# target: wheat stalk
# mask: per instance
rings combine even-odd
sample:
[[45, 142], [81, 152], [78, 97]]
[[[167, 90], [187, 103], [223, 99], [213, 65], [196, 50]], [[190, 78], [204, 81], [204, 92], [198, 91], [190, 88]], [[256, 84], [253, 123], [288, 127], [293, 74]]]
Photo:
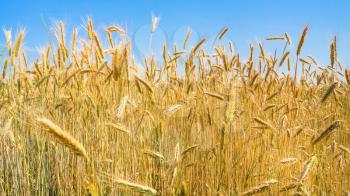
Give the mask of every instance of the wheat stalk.
[[217, 37], [220, 41], [224, 36], [229, 30], [229, 29], [230, 28], [227, 27], [223, 28], [223, 29], [218, 35]]
[[334, 90], [336, 88], [337, 84], [337, 82], [334, 82], [334, 84], [333, 82], [325, 92], [322, 97], [320, 102], [323, 103], [324, 103]]
[[330, 45], [330, 64], [332, 68], [334, 67], [335, 59], [335, 45], [333, 41]]
[[291, 45], [292, 44], [291, 39], [288, 33], [286, 31], [285, 33], [285, 37], [288, 44], [289, 45]]
[[337, 128], [340, 126], [339, 121], [334, 121], [332, 124], [323, 131], [316, 137], [312, 140], [312, 145], [314, 145], [321, 141], [324, 138], [330, 134]]
[[287, 158], [285, 158], [280, 161], [281, 164], [293, 163], [297, 161], [297, 158], [291, 157]]
[[274, 127], [274, 126], [267, 122], [258, 117], [255, 117], [254, 120], [255, 121], [262, 125], [263, 125], [272, 129], [272, 130], [276, 130]]
[[279, 65], [279, 67], [281, 67], [287, 58], [290, 53], [289, 51], [285, 53], [284, 54], [281, 59]]
[[155, 152], [150, 150], [143, 150], [143, 153], [152, 157], [156, 159], [165, 160], [164, 156], [160, 153], [159, 152]]
[[267, 37], [266, 40], [271, 40], [269, 41], [274, 40], [285, 40], [285, 37], [283, 36], [269, 36], [271, 37]]
[[82, 156], [88, 160], [88, 156], [86, 151], [82, 144], [80, 143], [72, 136], [66, 131], [65, 131], [62, 129], [57, 125], [50, 120], [44, 117], [38, 117], [36, 120], [39, 124], [45, 128], [46, 128], [47, 131], [53, 135], [55, 139], [56, 139], [63, 144], [67, 146], [72, 150], [77, 153], [77, 154]]
[[280, 188], [279, 192], [283, 192], [297, 188], [301, 187], [302, 185], [303, 187], [303, 183], [301, 182], [293, 182], [295, 183], [291, 183], [281, 188]]
[[116, 129], [129, 135], [130, 134], [130, 130], [126, 127], [119, 123], [116, 124], [111, 122], [106, 122], [105, 125], [109, 126]]
[[25, 33], [25, 32], [26, 31], [22, 30], [17, 37], [13, 47], [13, 55], [14, 57], [18, 57], [19, 50], [21, 46]]
[[302, 181], [306, 178], [309, 173], [309, 172], [312, 168], [314, 165], [314, 164], [317, 160], [316, 156], [313, 156], [305, 163], [303, 171], [301, 173], [299, 180]]
[[242, 195], [254, 195], [254, 194], [262, 192], [266, 190], [272, 185], [278, 183], [278, 181], [274, 179], [270, 179], [272, 180], [266, 181], [255, 187], [253, 187], [247, 191], [242, 193]]
[[219, 94], [211, 92], [204, 92], [204, 94], [217, 99], [224, 101], [226, 99], [224, 97]]
[[306, 26], [303, 31], [299, 41], [298, 44], [296, 53], [298, 57], [300, 55], [302, 47], [305, 41], [306, 35], [307, 37], [308, 30], [308, 26]]
[[192, 32], [193, 31], [189, 28], [186, 35], [183, 45], [184, 50], [185, 49], [187, 45], [189, 39]]
[[120, 27], [115, 25], [111, 25], [113, 26], [109, 26], [107, 29], [108, 34], [109, 33], [116, 32], [120, 34], [121, 35], [125, 35], [126, 33], [126, 31]]
[[130, 182], [122, 179], [112, 178], [112, 182], [117, 184], [118, 186], [122, 186], [129, 189], [139, 192], [153, 195], [157, 195], [157, 191], [154, 189], [150, 187], [135, 183]]

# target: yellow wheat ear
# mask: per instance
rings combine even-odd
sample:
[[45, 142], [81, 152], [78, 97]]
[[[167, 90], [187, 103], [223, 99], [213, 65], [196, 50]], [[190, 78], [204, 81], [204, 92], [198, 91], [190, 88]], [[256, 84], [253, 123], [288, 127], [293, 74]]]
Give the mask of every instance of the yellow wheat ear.
[[80, 143], [72, 136], [66, 131], [62, 129], [57, 125], [50, 120], [44, 117], [39, 117], [36, 119], [39, 124], [45, 128], [46, 128], [47, 131], [54, 136], [54, 138], [58, 140], [59, 142], [68, 147], [76, 153], [81, 156], [82, 156], [88, 160], [88, 156], [86, 151], [82, 144]]
[[278, 181], [274, 179], [270, 179], [272, 180], [265, 181], [260, 184], [260, 185], [253, 187], [247, 191], [241, 194], [244, 195], [252, 195], [258, 193], [260, 193], [266, 190], [271, 186], [277, 183], [278, 183]]
[[303, 31], [299, 41], [296, 54], [298, 55], [296, 56], [299, 56], [301, 52], [302, 47], [305, 41], [306, 36], [308, 32], [308, 26], [306, 26]]
[[14, 58], [18, 57], [20, 48], [21, 48], [22, 44], [25, 34], [25, 30], [21, 30], [18, 35], [16, 39], [12, 48], [12, 50], [11, 54], [13, 58]]

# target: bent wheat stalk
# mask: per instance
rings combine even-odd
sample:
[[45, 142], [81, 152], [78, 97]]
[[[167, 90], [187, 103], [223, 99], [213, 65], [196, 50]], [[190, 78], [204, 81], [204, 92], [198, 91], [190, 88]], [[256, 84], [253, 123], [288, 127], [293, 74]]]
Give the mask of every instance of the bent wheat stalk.
[[57, 125], [50, 120], [44, 117], [39, 117], [35, 120], [42, 126], [47, 129], [47, 131], [53, 135], [57, 140], [71, 149], [79, 155], [80, 155], [87, 159], [88, 161], [88, 156], [86, 151], [82, 144], [81, 144], [72, 136], [67, 132], [62, 129]]
[[297, 161], [297, 158], [291, 157], [283, 159], [279, 162], [282, 164], [293, 163]]
[[331, 94], [335, 88], [337, 84], [337, 82], [336, 82], [332, 84], [331, 84], [329, 88], [328, 88], [324, 94], [321, 99], [321, 103], [324, 103]]
[[299, 180], [302, 181], [306, 178], [309, 172], [316, 161], [317, 160], [316, 156], [313, 156], [305, 163], [304, 168], [301, 174], [301, 176]]
[[150, 187], [135, 183], [130, 182], [125, 180], [113, 177], [107, 174], [103, 174], [105, 173], [101, 174], [104, 175], [111, 180], [111, 181], [119, 186], [121, 186], [129, 189], [132, 190], [139, 192], [144, 193], [151, 195], [158, 195], [157, 190], [154, 189]]
[[281, 188], [280, 188], [279, 192], [282, 192], [297, 188], [302, 186], [304, 184], [301, 182], [294, 182], [296, 183], [292, 183], [285, 186]]
[[334, 122], [326, 129], [321, 133], [314, 139], [312, 141], [312, 145], [315, 145], [316, 144], [331, 133], [332, 133], [334, 129], [338, 128], [340, 125], [339, 126], [339, 121], [336, 121]]
[[251, 195], [262, 192], [266, 190], [272, 185], [277, 183], [278, 181], [274, 179], [271, 180], [267, 181], [266, 181], [255, 187], [254, 187], [247, 191], [243, 193], [241, 194], [243, 195]]

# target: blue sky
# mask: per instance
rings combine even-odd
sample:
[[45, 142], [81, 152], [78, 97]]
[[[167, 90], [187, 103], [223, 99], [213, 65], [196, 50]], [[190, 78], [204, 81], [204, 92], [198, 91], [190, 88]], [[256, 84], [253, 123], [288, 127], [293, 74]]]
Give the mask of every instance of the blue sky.
[[[309, 24], [310, 30], [302, 52], [305, 56], [312, 55], [326, 65], [329, 60], [329, 44], [335, 34], [337, 35], [339, 59], [345, 64], [350, 64], [350, 15], [349, 11], [350, 5], [349, 1], [305, 1], [298, 0], [288, 1], [267, 0], [241, 1], [228, 0], [216, 1], [194, 0], [161, 1], [161, 0], [128, 1], [108, 0], [104, 1], [90, 0], [31, 0], [2, 0], [0, 8], [0, 28], [10, 28], [15, 32], [22, 28], [27, 28], [25, 43], [30, 53], [35, 53], [37, 48], [41, 47], [48, 43], [48, 35], [44, 24], [51, 26], [58, 20], [63, 20], [67, 30], [71, 31], [73, 27], [84, 24], [88, 15], [93, 19], [95, 27], [101, 34], [106, 26], [113, 24], [117, 24], [127, 29], [130, 36], [134, 41], [135, 54], [141, 58], [147, 51], [147, 43], [152, 14], [160, 17], [160, 23], [152, 45], [156, 52], [164, 40], [171, 45], [175, 42], [182, 42], [189, 26], [193, 31], [192, 45], [202, 37], [206, 37], [210, 40], [214, 39], [218, 32], [225, 26], [231, 27], [226, 39], [232, 40], [238, 51], [245, 55], [248, 51], [248, 44], [263, 40], [265, 46], [272, 52], [275, 46], [281, 50], [283, 43], [271, 43], [263, 39], [270, 35], [282, 35], [286, 31], [291, 35], [294, 45], [298, 43], [299, 36], [304, 26]], [[4, 35], [0, 34], [0, 46], [4, 45]]]

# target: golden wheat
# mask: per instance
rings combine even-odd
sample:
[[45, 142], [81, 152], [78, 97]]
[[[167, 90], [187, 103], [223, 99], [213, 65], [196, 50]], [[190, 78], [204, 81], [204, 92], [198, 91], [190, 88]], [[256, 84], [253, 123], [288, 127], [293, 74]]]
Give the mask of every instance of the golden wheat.
[[[169, 195], [230, 195], [277, 194], [341, 195], [350, 190], [349, 180], [349, 96], [350, 72], [337, 54], [337, 39], [333, 38], [330, 54], [331, 65], [318, 61], [311, 55], [301, 56], [309, 27], [304, 29], [295, 52], [291, 50], [291, 38], [287, 32], [282, 36], [270, 36], [266, 40], [280, 40], [283, 46], [270, 51], [260, 42], [249, 42], [247, 56], [234, 49], [233, 41], [224, 42], [229, 30], [228, 26], [221, 29], [211, 48], [206, 46], [206, 38], [200, 39], [197, 44], [188, 46], [192, 30], [189, 29], [180, 49], [177, 45], [164, 44], [161, 51], [154, 50], [152, 40], [159, 22], [159, 17], [153, 17], [149, 46], [153, 54], [138, 58], [127, 30], [115, 25], [108, 26], [100, 33], [89, 17], [85, 26], [68, 34], [65, 25], [60, 20], [52, 31], [54, 41], [39, 50], [38, 58], [27, 53], [23, 30], [15, 38], [10, 30], [4, 30], [5, 37], [0, 62], [3, 67], [0, 87], [0, 125], [0, 153], [2, 173], [0, 184], [0, 192], [5, 195], [15, 195], [19, 193], [30, 195], [128, 195], [148, 194]], [[52, 136], [49, 142], [34, 131], [40, 128]], [[294, 76], [291, 72], [291, 63], [295, 63]], [[55, 141], [64, 144], [62, 148], [56, 147]], [[82, 161], [70, 150], [89, 161]], [[258, 47], [258, 55], [254, 54], [254, 47]], [[261, 183], [262, 178], [273, 180]], [[47, 117], [36, 117], [37, 113]], [[114, 39], [114, 32], [119, 39]], [[70, 42], [65, 41], [70, 36]], [[297, 70], [299, 62], [301, 69]]]

